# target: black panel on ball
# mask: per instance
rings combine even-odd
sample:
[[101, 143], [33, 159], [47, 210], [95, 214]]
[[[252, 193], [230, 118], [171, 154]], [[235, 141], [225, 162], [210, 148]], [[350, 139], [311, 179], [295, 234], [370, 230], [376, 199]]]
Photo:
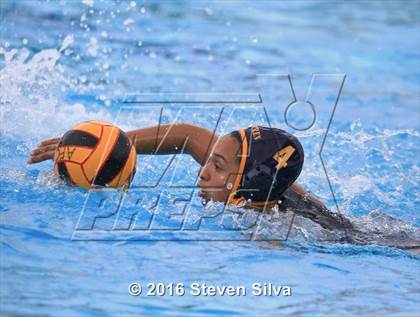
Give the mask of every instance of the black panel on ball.
[[61, 139], [59, 146], [68, 146], [66, 145], [78, 146], [95, 147], [98, 141], [98, 139], [89, 133], [78, 130], [71, 130], [67, 132], [66, 132], [62, 138]]
[[69, 184], [73, 184], [64, 162], [59, 162], [61, 163], [57, 163], [57, 165], [59, 173], [60, 178], [65, 181]]
[[119, 132], [119, 136], [111, 154], [98, 173], [93, 183], [100, 186], [104, 186], [113, 179], [114, 179], [124, 166], [129, 156], [130, 152], [130, 142], [127, 136], [124, 132], [120, 130]]

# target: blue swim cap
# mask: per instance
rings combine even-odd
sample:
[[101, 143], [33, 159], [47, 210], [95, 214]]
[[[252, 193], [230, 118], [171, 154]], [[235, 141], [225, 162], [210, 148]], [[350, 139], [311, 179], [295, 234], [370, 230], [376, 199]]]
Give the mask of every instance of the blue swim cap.
[[252, 126], [246, 129], [240, 129], [239, 133], [241, 137], [241, 157], [239, 170], [228, 199], [228, 203], [238, 204], [244, 200], [251, 200], [251, 206], [257, 206], [274, 205], [277, 201], [282, 199], [282, 195], [290, 185], [292, 185], [301, 172], [304, 160], [304, 152], [302, 146], [296, 137], [281, 129], [258, 126]]

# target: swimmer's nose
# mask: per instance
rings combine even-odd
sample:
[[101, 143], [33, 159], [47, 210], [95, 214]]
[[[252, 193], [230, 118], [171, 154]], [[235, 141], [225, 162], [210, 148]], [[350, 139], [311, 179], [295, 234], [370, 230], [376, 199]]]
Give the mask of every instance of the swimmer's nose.
[[199, 174], [200, 180], [201, 178], [200, 184], [201, 182], [202, 181], [208, 181], [209, 179], [209, 175], [207, 167], [207, 165], [204, 165], [204, 166], [200, 168]]

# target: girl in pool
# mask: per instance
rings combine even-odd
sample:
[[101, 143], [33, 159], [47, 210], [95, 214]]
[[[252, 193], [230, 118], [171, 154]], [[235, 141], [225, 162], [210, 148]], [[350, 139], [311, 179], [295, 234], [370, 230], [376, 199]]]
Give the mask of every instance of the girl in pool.
[[[348, 229], [352, 228], [350, 221], [338, 214], [331, 213], [322, 203], [295, 182], [302, 169], [304, 158], [304, 151], [298, 139], [285, 131], [279, 129], [258, 126], [254, 126], [227, 134], [223, 136], [218, 136], [208, 129], [189, 124], [175, 124], [171, 125], [161, 125], [134, 130], [127, 133], [128, 137], [132, 140], [138, 154], [171, 154], [183, 152], [190, 154], [202, 166], [199, 175], [200, 179], [198, 186], [202, 189], [199, 193], [205, 203], [211, 200], [241, 206], [245, 208], [254, 208], [266, 211], [277, 205], [281, 210], [290, 209], [297, 214], [311, 219], [327, 229]], [[28, 160], [30, 164], [52, 159], [60, 138], [53, 138], [42, 142], [32, 151]]]

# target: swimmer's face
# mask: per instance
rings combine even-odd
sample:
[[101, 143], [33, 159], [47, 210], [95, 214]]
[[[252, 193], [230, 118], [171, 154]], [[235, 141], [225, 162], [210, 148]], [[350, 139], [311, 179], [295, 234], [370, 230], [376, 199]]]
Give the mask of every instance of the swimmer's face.
[[240, 144], [235, 138], [229, 135], [226, 135], [219, 138], [212, 151], [207, 162], [201, 169], [199, 175], [201, 180], [199, 181], [198, 185], [201, 189], [199, 194], [206, 202], [212, 199], [213, 201], [226, 202], [229, 195], [239, 169], [239, 164]]

